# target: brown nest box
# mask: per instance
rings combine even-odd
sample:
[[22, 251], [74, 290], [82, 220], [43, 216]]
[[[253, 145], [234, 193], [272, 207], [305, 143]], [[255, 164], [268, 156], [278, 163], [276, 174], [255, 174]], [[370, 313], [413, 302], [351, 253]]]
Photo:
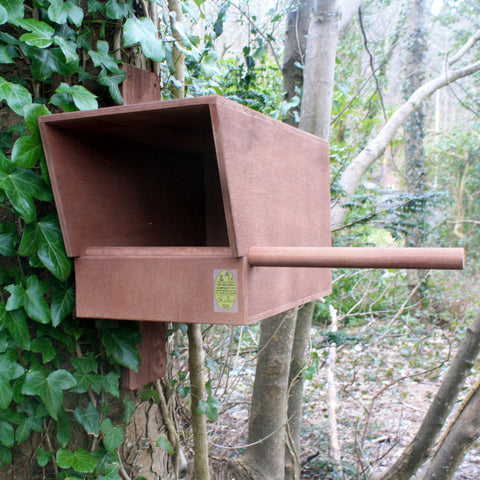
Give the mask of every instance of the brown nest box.
[[67, 253], [75, 259], [77, 315], [83, 317], [171, 322], [230, 324], [249, 324], [331, 293], [331, 266], [404, 266], [459, 268], [464, 256], [457, 248], [429, 254], [424, 250], [411, 253], [392, 265], [392, 250], [372, 252], [330, 248], [330, 205], [328, 144], [323, 140], [223, 98], [212, 96], [44, 116], [40, 118], [40, 128]]

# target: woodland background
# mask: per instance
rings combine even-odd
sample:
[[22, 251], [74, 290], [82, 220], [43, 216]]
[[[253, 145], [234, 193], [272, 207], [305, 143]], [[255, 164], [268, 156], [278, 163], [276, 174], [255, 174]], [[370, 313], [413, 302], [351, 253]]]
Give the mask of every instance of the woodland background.
[[[379, 0], [375, 1], [137, 0], [0, 0], [0, 261], [0, 479], [142, 479], [213, 478], [293, 479], [297, 478], [472, 479], [479, 477], [480, 396], [477, 357], [480, 347], [479, 278], [480, 202], [479, 58], [480, 8], [474, 0]], [[388, 270], [335, 270], [332, 296], [251, 327], [189, 327], [185, 324], [171, 325], [168, 332], [169, 376], [133, 393], [119, 390], [121, 368], [138, 368], [140, 333], [135, 323], [77, 319], [73, 314], [75, 302], [71, 260], [66, 256], [54, 206], [37, 124], [39, 115], [121, 104], [122, 63], [130, 63], [161, 75], [164, 99], [211, 94], [222, 95], [330, 140], [333, 240], [337, 246], [464, 246], [468, 255], [464, 272], [411, 272]], [[282, 366], [264, 382], [271, 361]]]

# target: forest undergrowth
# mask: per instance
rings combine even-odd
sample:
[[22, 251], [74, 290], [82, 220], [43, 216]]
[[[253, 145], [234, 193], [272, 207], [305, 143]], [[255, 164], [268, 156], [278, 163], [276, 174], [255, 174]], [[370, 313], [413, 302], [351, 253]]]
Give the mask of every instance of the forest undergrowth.
[[[306, 380], [304, 422], [302, 438], [302, 478], [330, 480], [366, 478], [371, 469], [385, 468], [393, 463], [414, 436], [470, 322], [479, 306], [480, 280], [469, 279], [469, 288], [461, 287], [462, 274], [439, 273], [434, 291], [427, 289], [420, 304], [406, 303], [409, 293], [398, 287], [399, 296], [394, 302], [400, 309], [388, 311], [369, 311], [369, 303], [375, 303], [371, 296], [357, 312], [338, 313], [339, 331], [334, 334], [330, 332], [330, 319], [319, 316], [311, 331], [311, 360], [304, 372]], [[247, 443], [249, 407], [255, 369], [259, 331], [258, 325], [240, 327], [208, 327], [205, 333], [211, 402], [219, 408], [208, 425], [214, 480], [229, 479], [229, 461], [244, 452]], [[335, 341], [337, 357], [334, 369], [336, 393], [338, 432], [341, 460], [338, 464], [331, 460], [329, 440], [327, 357], [331, 344]], [[480, 476], [480, 444], [475, 444], [455, 476], [455, 480], [474, 480]], [[480, 370], [480, 365], [475, 366], [462, 392], [458, 405]], [[178, 390], [182, 392], [186, 378], [182, 375]], [[182, 342], [177, 345], [177, 351], [182, 358]], [[421, 480], [421, 470], [414, 479]], [[186, 425], [185, 438], [190, 437]]]

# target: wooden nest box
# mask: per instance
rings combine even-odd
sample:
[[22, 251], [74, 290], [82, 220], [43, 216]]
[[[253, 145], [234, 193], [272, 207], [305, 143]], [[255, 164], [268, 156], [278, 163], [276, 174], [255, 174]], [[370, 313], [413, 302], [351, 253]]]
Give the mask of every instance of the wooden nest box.
[[456, 268], [463, 262], [463, 252], [452, 249], [429, 253], [425, 250], [403, 254], [398, 250], [330, 249], [330, 205], [328, 144], [323, 140], [220, 97], [212, 96], [51, 115], [40, 118], [40, 128], [67, 253], [75, 259], [77, 315], [83, 317], [171, 322], [230, 324], [249, 324], [331, 293], [331, 266], [401, 266]]

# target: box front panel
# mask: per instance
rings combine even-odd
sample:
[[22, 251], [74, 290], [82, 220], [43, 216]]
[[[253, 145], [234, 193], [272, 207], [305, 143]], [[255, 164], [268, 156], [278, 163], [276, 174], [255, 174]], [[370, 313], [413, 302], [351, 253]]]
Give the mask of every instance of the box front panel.
[[87, 318], [109, 318], [113, 319], [212, 324], [246, 324], [246, 296], [245, 261], [226, 257], [161, 257], [153, 255], [127, 256], [116, 257], [95, 255], [77, 258], [75, 264], [77, 296], [77, 316]]

